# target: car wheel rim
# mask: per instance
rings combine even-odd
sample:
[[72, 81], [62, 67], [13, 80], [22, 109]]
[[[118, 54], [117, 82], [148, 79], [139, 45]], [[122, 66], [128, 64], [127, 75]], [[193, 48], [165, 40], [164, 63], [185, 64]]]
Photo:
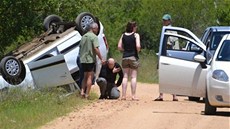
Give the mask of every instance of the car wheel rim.
[[17, 75], [17, 74], [19, 71], [19, 66], [18, 62], [12, 59], [11, 59], [7, 61], [5, 67], [5, 69], [9, 75], [13, 76]]
[[81, 25], [84, 30], [86, 29], [87, 25], [88, 25], [93, 22], [94, 22], [93, 18], [90, 16], [84, 16], [81, 21]]

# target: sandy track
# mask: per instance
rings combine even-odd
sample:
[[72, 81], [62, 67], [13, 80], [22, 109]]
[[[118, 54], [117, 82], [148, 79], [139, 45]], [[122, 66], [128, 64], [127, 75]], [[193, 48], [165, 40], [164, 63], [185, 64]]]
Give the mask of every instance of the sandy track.
[[[164, 96], [164, 102], [151, 101], [158, 96], [158, 88], [159, 88], [157, 84], [150, 84], [138, 83], [137, 94], [141, 101], [131, 101], [131, 97], [129, 96], [126, 101], [116, 100], [99, 100], [77, 111], [77, 109], [66, 116], [61, 117], [45, 125], [40, 129], [230, 129], [230, 109], [224, 108], [218, 109], [217, 115], [209, 116], [203, 115], [204, 107], [204, 103], [200, 102], [192, 102], [187, 100], [187, 97], [180, 97], [178, 102], [171, 101], [173, 96], [166, 94]], [[94, 86], [93, 89], [98, 93], [98, 86]], [[129, 86], [127, 94], [131, 95], [130, 94], [130, 88]]]

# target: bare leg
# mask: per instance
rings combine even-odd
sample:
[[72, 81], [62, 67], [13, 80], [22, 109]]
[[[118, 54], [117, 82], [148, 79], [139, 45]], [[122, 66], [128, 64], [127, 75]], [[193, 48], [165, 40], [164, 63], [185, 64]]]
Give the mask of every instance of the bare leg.
[[126, 93], [128, 80], [129, 68], [125, 68], [123, 69], [124, 75], [122, 83], [122, 99], [124, 99], [125, 101], [126, 97]]
[[160, 96], [158, 97], [163, 99], [163, 93], [160, 93], [159, 95]]
[[131, 69], [131, 87], [132, 99], [134, 100], [138, 100], [136, 97], [136, 88], [137, 74], [137, 69]]
[[173, 101], [178, 101], [177, 97], [174, 93], [173, 96]]
[[86, 87], [87, 85], [86, 91], [85, 98], [88, 98], [89, 94], [91, 89], [93, 76], [93, 72], [86, 72], [86, 80], [87, 78], [86, 83]]
[[81, 96], [84, 97], [86, 88], [86, 84], [87, 80], [86, 72], [84, 72], [84, 77], [82, 81], [81, 88]]
[[157, 98], [153, 101], [163, 101], [163, 93], [160, 93], [158, 98], [157, 96]]

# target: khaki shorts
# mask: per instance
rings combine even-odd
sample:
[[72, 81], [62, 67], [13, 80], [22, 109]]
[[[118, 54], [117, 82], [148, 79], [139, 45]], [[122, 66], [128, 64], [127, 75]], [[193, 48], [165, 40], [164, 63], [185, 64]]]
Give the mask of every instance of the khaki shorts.
[[128, 58], [123, 58], [122, 61], [122, 67], [125, 68], [137, 69], [139, 66], [140, 65], [138, 59], [137, 61], [135, 57], [126, 57]]

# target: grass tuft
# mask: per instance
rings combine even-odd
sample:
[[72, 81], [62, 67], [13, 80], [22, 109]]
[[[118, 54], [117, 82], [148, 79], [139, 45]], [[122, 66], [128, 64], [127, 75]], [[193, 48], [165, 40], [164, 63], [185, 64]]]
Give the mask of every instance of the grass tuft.
[[63, 92], [63, 89], [57, 88], [47, 90], [25, 91], [24, 91], [17, 88], [11, 90], [6, 94], [5, 94], [3, 99], [1, 99], [0, 106], [0, 128], [3, 129], [31, 129], [39, 127], [52, 120], [55, 118], [65, 115], [73, 110], [81, 108], [84, 105], [90, 103], [95, 100], [96, 100], [98, 96], [94, 93], [92, 93], [91, 98], [91, 100], [85, 100], [81, 99], [79, 93], [74, 93], [68, 96], [65, 96], [66, 92]]

